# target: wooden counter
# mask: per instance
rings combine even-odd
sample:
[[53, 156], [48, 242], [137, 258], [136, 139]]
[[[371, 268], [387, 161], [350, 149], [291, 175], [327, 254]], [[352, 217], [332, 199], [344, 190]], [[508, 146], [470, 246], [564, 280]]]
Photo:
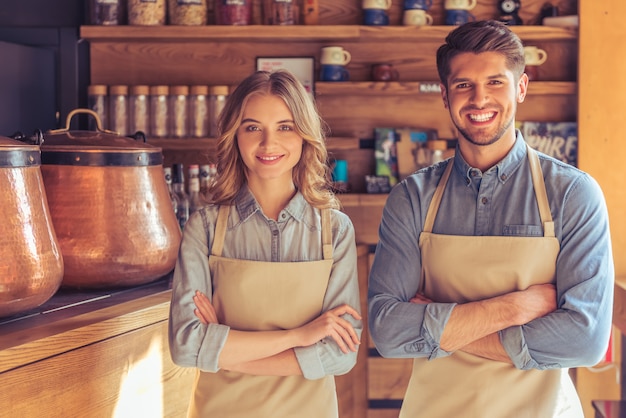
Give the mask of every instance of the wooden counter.
[[0, 394], [1, 416], [22, 417], [44, 416], [51, 417], [85, 416], [94, 417], [133, 416], [171, 417], [184, 416], [195, 370], [179, 368], [170, 361], [167, 339], [167, 322], [170, 298], [169, 279], [165, 278], [151, 284], [117, 291], [84, 293], [60, 291], [40, 309], [23, 316], [0, 320]]

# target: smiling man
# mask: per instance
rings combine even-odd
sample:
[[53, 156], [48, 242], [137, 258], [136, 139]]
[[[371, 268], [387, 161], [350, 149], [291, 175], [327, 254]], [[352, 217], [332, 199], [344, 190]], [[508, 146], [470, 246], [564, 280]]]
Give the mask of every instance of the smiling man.
[[369, 327], [378, 351], [385, 357], [415, 358], [412, 375], [402, 407], [401, 417], [583, 417], [582, 409], [567, 368], [594, 365], [604, 356], [610, 332], [613, 295], [613, 267], [607, 210], [600, 187], [588, 174], [529, 148], [515, 125], [516, 106], [524, 101], [528, 86], [522, 41], [505, 25], [492, 20], [465, 24], [452, 31], [436, 54], [443, 101], [458, 132], [458, 145], [454, 157], [414, 173], [394, 188], [387, 199], [379, 231], [379, 241], [369, 279]]

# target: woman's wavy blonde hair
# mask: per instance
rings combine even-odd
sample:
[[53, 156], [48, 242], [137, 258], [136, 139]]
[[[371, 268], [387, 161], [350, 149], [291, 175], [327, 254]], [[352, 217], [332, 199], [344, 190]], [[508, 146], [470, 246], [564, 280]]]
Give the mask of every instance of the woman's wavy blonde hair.
[[287, 70], [279, 70], [274, 72], [258, 71], [243, 80], [229, 96], [218, 121], [217, 158], [217, 179], [209, 191], [212, 196], [211, 201], [217, 204], [231, 204], [238, 191], [247, 182], [247, 171], [238, 148], [236, 134], [242, 120], [243, 112], [248, 101], [253, 95], [273, 95], [281, 98], [293, 116], [296, 132], [304, 139], [301, 158], [293, 169], [292, 177], [296, 188], [314, 208], [339, 208], [339, 200], [332, 194], [327, 150], [325, 144], [325, 134], [326, 126], [319, 114], [314, 103], [300, 82]]

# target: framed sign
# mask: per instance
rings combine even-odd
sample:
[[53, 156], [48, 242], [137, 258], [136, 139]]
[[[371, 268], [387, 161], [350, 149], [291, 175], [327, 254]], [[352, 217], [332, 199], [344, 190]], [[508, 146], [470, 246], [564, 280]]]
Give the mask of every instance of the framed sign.
[[261, 70], [271, 72], [278, 69], [285, 69], [291, 72], [302, 84], [313, 100], [314, 98], [314, 57], [257, 57], [256, 60], [257, 71]]

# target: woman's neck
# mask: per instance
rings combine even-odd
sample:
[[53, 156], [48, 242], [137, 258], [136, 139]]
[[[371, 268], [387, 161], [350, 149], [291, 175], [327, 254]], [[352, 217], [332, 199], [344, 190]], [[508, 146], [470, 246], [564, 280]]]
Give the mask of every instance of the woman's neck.
[[280, 184], [272, 182], [265, 182], [261, 184], [257, 183], [249, 183], [248, 186], [266, 216], [272, 219], [277, 220], [280, 212], [286, 207], [297, 191], [295, 186], [292, 181], [287, 184], [280, 182]]

